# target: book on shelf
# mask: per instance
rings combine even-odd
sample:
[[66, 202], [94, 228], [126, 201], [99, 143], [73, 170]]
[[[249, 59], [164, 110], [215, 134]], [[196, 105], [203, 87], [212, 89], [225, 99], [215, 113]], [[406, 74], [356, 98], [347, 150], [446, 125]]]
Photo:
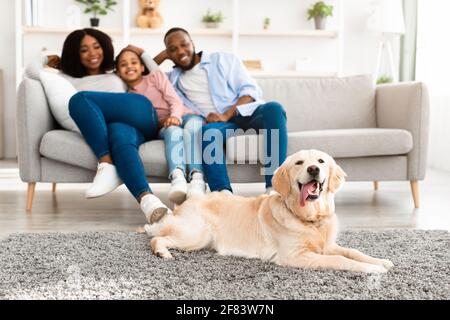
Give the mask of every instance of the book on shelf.
[[44, 1], [42, 0], [25, 0], [25, 22], [27, 26], [43, 26]]

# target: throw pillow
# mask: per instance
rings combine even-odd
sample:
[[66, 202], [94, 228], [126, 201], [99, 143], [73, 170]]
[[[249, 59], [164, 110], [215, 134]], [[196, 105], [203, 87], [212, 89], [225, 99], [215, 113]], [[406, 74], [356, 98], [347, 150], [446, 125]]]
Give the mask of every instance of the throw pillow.
[[40, 71], [40, 79], [45, 91], [51, 111], [56, 121], [65, 129], [76, 132], [81, 132], [69, 114], [69, 101], [72, 96], [78, 92], [69, 81], [56, 73], [46, 70]]

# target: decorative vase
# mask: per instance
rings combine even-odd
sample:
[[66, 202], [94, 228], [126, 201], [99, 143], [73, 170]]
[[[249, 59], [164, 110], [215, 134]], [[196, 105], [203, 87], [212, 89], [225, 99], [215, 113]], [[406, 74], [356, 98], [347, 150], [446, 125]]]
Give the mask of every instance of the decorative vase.
[[326, 17], [319, 16], [315, 16], [317, 17], [314, 17], [315, 26], [316, 30], [324, 30], [326, 26]]
[[90, 21], [91, 27], [98, 27], [99, 25], [99, 18], [91, 18]]

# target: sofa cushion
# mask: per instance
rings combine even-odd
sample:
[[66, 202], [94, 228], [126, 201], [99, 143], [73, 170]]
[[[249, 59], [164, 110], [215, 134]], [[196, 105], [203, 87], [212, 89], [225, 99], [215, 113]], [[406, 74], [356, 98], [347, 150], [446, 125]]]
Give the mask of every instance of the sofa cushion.
[[[54, 130], [48, 132], [43, 136], [40, 147], [40, 151], [41, 155], [47, 158], [91, 170], [96, 170], [97, 166], [97, 160], [94, 154], [81, 135], [77, 133], [64, 130]], [[163, 139], [147, 142], [140, 146], [139, 152], [141, 156], [146, 173], [150, 176], [163, 177], [167, 177], [168, 173], [168, 169], [165, 154], [165, 149]]]
[[49, 106], [53, 116], [62, 127], [68, 130], [76, 132], [80, 132], [76, 124], [69, 114], [69, 104], [70, 98], [78, 92], [73, 85], [66, 79], [56, 73], [47, 71], [47, 69], [40, 72], [40, 79], [45, 91]]
[[370, 75], [336, 78], [268, 78], [260, 77], [256, 79], [263, 92], [263, 96], [266, 101], [278, 101], [283, 105], [287, 113], [288, 132], [313, 130], [332, 129], [371, 128], [376, 127], [375, 99], [375, 88]]
[[[325, 152], [336, 158], [347, 158], [362, 157], [379, 156], [402, 155], [406, 154], [413, 149], [413, 141], [411, 133], [405, 130], [392, 129], [365, 128], [367, 129], [350, 129], [328, 130], [297, 132], [292, 132], [288, 134], [288, 155], [292, 154], [303, 149], [317, 149]], [[241, 135], [227, 139], [227, 160], [242, 163], [247, 161], [254, 163], [261, 159], [263, 154], [262, 141], [262, 135]]]
[[140, 146], [139, 153], [141, 156], [146, 174], [150, 176], [163, 177], [168, 178], [169, 172], [165, 154], [165, 145], [163, 140], [155, 140], [144, 143]]
[[96, 170], [97, 166], [97, 161], [95, 155], [85, 141], [81, 134], [75, 132], [64, 130], [53, 130], [46, 133], [41, 140], [40, 149], [40, 154], [45, 157], [54, 160], [92, 170]]
[[[288, 154], [292, 154], [302, 149], [318, 149], [328, 153], [335, 158], [346, 158], [399, 155], [407, 154], [413, 147], [412, 135], [407, 131], [396, 129], [343, 129], [335, 130], [312, 131], [289, 133]], [[40, 150], [41, 155], [47, 158], [91, 170], [96, 170], [97, 162], [95, 156], [80, 134], [64, 130], [54, 130], [46, 133], [41, 141]], [[227, 160], [234, 163], [258, 163], [258, 159], [262, 158], [263, 149], [258, 147], [262, 142], [262, 136], [252, 135], [242, 135], [229, 138], [226, 147]], [[165, 154], [164, 140], [153, 140], [141, 145], [139, 151], [147, 175], [166, 178], [168, 174], [168, 169]]]

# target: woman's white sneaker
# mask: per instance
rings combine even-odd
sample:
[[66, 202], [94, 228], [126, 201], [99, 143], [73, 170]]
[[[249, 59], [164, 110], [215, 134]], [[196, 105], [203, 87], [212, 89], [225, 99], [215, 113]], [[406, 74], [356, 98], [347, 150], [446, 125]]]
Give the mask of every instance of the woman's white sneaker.
[[169, 200], [174, 203], [178, 205], [182, 204], [186, 199], [187, 191], [187, 182], [183, 171], [179, 169], [175, 169], [173, 173], [171, 175], [171, 186], [168, 195]]
[[148, 224], [158, 223], [164, 216], [173, 212], [165, 205], [161, 201], [159, 198], [152, 194], [148, 194], [143, 196], [140, 203], [141, 210], [143, 211], [145, 216]]
[[96, 176], [94, 178], [93, 182], [86, 192], [85, 194], [86, 198], [94, 198], [102, 196], [114, 190], [118, 187], [123, 183], [118, 174], [115, 166], [105, 162], [103, 162], [98, 164]]

